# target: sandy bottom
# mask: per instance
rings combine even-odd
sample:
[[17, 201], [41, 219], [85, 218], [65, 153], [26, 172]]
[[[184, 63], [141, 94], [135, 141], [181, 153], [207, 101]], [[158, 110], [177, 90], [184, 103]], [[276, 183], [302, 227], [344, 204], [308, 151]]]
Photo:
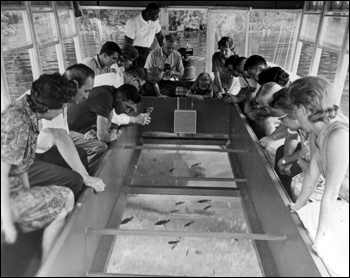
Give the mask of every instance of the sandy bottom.
[[127, 203], [120, 229], [156, 231], [182, 231], [199, 233], [198, 237], [192, 238], [173, 235], [168, 237], [160, 236], [119, 236], [115, 238], [114, 246], [112, 247], [107, 269], [107, 273], [158, 275], [193, 276], [226, 276], [230, 277], [249, 276], [254, 277], [263, 275], [259, 265], [259, 260], [251, 240], [244, 240], [212, 238], [201, 238], [200, 233], [216, 232], [227, 233], [250, 233], [249, 228], [246, 221], [240, 199], [231, 197], [176, 196], [168, 195], [128, 195]]

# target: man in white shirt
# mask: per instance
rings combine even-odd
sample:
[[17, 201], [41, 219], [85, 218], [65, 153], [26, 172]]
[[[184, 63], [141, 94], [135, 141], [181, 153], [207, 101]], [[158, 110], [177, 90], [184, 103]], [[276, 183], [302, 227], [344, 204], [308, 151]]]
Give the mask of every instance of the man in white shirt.
[[[39, 124], [40, 130], [37, 146], [35, 162], [29, 169], [29, 179], [32, 186], [46, 186], [52, 184], [69, 187], [73, 192], [75, 196], [76, 201], [83, 190], [83, 185], [94, 188], [98, 192], [104, 190], [105, 185], [100, 178], [90, 176], [86, 170], [87, 162], [86, 152], [81, 148], [77, 149], [69, 135], [67, 119], [67, 107], [65, 107], [64, 112], [51, 121], [41, 120]], [[68, 79], [73, 80], [77, 83], [78, 90], [74, 100], [77, 103], [83, 99], [92, 89], [94, 81], [94, 72], [88, 67], [82, 64], [76, 64], [66, 69], [65, 75]], [[106, 150], [105, 146], [102, 150], [103, 154]], [[99, 146], [95, 146], [95, 150], [99, 148]]]
[[[145, 68], [148, 69], [155, 67], [157, 67], [161, 69], [163, 73], [162, 81], [158, 82], [159, 90], [162, 95], [175, 96], [176, 87], [173, 79], [176, 78], [182, 77], [184, 72], [184, 68], [181, 55], [175, 48], [177, 43], [176, 39], [173, 35], [169, 34], [164, 37], [164, 43], [162, 47], [154, 50], [148, 55], [145, 65]], [[154, 90], [154, 88], [151, 89]], [[146, 93], [149, 94], [149, 92]]]
[[133, 61], [133, 65], [139, 68], [143, 68], [148, 55], [151, 51], [150, 48], [154, 40], [155, 35], [160, 46], [164, 45], [163, 44], [163, 36], [161, 32], [161, 26], [158, 20], [160, 9], [155, 3], [151, 3], [147, 5], [145, 10], [133, 17], [128, 20], [125, 27], [125, 44], [129, 44], [134, 46], [138, 50], [139, 54], [138, 58]]

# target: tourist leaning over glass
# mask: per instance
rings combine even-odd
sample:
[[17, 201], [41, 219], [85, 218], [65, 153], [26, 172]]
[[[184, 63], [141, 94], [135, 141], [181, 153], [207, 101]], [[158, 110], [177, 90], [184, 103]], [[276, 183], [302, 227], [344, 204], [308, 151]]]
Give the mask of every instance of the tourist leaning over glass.
[[[310, 133], [311, 155], [310, 167], [305, 176], [304, 183], [299, 197], [290, 209], [297, 212], [300, 218], [313, 240], [313, 249], [324, 261], [334, 275], [349, 276], [349, 125], [348, 118], [341, 114], [339, 110], [337, 97], [327, 80], [317, 77], [304, 77], [292, 83], [290, 87], [290, 99], [292, 107], [303, 130]], [[321, 174], [325, 177], [325, 191], [321, 202], [307, 203], [315, 187]]]
[[30, 187], [28, 176], [28, 170], [34, 159], [39, 129], [38, 122], [42, 119], [50, 120], [61, 114], [67, 103], [73, 101], [77, 90], [76, 84], [59, 74], [43, 74], [39, 79], [33, 82], [30, 95], [26, 95], [9, 105], [1, 114], [1, 216], [2, 224], [1, 229], [6, 243], [15, 243], [17, 236], [16, 223], [22, 232], [29, 232], [40, 229], [45, 228], [43, 236], [43, 261], [46, 257], [55, 239], [63, 225], [67, 214], [72, 210], [74, 203], [74, 197], [72, 191], [68, 188], [48, 184], [44, 187]]

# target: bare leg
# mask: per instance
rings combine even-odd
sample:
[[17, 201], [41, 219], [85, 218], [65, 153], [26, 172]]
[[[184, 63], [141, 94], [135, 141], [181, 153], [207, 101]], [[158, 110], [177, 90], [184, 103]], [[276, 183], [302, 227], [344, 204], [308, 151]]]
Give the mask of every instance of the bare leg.
[[65, 205], [61, 212], [58, 216], [50, 225], [45, 228], [43, 236], [43, 241], [42, 246], [43, 244], [42, 264], [45, 261], [59, 233], [64, 226], [66, 217], [71, 210], [73, 209], [74, 203], [74, 196], [72, 192], [70, 192]]

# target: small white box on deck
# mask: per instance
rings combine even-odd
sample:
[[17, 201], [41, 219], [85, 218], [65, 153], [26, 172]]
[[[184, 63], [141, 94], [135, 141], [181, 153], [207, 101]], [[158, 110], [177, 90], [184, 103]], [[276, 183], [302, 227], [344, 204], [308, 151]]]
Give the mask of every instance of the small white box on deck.
[[174, 133], [187, 133], [191, 134], [196, 133], [197, 114], [197, 110], [175, 110], [174, 113]]

